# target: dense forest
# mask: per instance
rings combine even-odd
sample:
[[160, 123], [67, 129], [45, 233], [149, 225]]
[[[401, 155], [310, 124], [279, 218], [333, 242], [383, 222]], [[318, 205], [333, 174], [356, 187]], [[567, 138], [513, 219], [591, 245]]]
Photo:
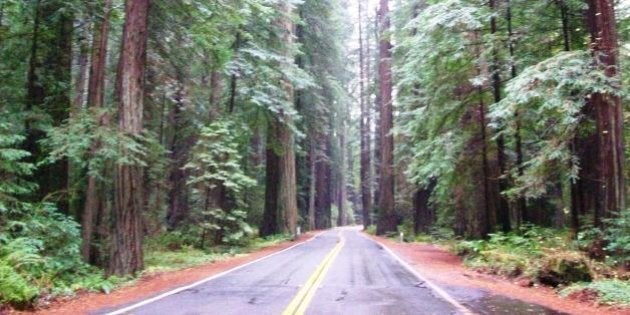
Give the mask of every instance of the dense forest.
[[425, 235], [445, 239], [486, 240], [494, 235], [520, 235], [536, 228], [565, 233], [591, 257], [617, 267], [630, 267], [630, 213], [626, 207], [626, 138], [630, 136], [626, 121], [630, 65], [630, 2], [609, 0], [359, 0], [351, 2], [333, 0], [0, 0], [0, 302], [24, 308], [45, 294], [64, 294], [78, 289], [107, 290], [122, 278], [140, 275], [150, 253], [188, 248], [207, 253], [244, 247], [263, 238], [291, 238], [304, 231], [358, 224], [379, 235]]

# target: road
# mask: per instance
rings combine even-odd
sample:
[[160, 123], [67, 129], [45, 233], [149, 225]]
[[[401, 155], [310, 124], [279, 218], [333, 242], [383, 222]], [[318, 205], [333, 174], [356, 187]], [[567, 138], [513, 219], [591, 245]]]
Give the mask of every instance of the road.
[[102, 314], [187, 314], [218, 314], [222, 315], [237, 314], [461, 314], [467, 311], [443, 294], [435, 291], [431, 284], [420, 279], [399, 262], [394, 256], [375, 242], [361, 235], [357, 229], [339, 229], [324, 232], [313, 239], [200, 284], [173, 292], [117, 310], [102, 310]]

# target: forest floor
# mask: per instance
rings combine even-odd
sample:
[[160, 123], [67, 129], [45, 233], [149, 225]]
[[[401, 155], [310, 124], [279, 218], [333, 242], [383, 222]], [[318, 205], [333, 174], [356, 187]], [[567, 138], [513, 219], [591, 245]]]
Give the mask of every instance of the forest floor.
[[[521, 313], [515, 309], [517, 304], [511, 302], [518, 300], [539, 305], [561, 313], [572, 314], [630, 314], [630, 309], [622, 309], [597, 304], [587, 299], [580, 299], [562, 298], [551, 287], [539, 286], [526, 287], [519, 284], [519, 280], [481, 273], [465, 267], [460, 257], [434, 245], [423, 243], [402, 243], [392, 239], [370, 235], [375, 240], [391, 249], [426, 278], [445, 290], [463, 305], [473, 306], [478, 303], [484, 303], [493, 304], [493, 308], [503, 303], [504, 310], [495, 310], [499, 313], [513, 311], [512, 315]], [[502, 303], [497, 303], [497, 296], [501, 299]], [[523, 313], [529, 313], [527, 309]], [[490, 299], [494, 301], [488, 303]]]
[[32, 311], [8, 311], [8, 314], [87, 314], [97, 310], [116, 305], [121, 305], [152, 297], [179, 287], [187, 285], [226, 271], [236, 267], [256, 260], [308, 240], [315, 236], [318, 232], [313, 231], [302, 234], [296, 241], [287, 241], [254, 250], [248, 253], [177, 270], [150, 272], [144, 275], [130, 283], [110, 292], [109, 294], [96, 292], [82, 292], [70, 297], [56, 299], [43, 308]]

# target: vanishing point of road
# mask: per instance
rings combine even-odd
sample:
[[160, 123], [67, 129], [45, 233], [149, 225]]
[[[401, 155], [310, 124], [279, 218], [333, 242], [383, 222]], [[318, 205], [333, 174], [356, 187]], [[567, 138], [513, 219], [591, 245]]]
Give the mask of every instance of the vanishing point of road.
[[358, 229], [343, 228], [324, 232], [310, 240], [214, 277], [199, 282], [117, 310], [103, 310], [102, 314], [152, 314], [218, 314], [222, 315], [237, 314], [428, 314], [465, 314], [470, 312], [439, 289], [420, 277], [390, 252], [374, 241], [362, 235]]

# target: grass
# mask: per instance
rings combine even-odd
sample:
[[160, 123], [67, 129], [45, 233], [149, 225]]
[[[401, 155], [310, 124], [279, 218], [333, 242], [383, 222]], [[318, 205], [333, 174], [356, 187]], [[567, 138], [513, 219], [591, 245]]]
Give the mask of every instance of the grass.
[[248, 253], [263, 248], [275, 245], [290, 239], [288, 235], [276, 235], [265, 238], [256, 238], [249, 240], [244, 246], [213, 246], [205, 249], [201, 249], [188, 245], [179, 245], [175, 246], [171, 243], [167, 242], [161, 242], [159, 236], [154, 242], [150, 242], [145, 250], [145, 273], [150, 273], [164, 271], [176, 270], [227, 259], [231, 257]]

